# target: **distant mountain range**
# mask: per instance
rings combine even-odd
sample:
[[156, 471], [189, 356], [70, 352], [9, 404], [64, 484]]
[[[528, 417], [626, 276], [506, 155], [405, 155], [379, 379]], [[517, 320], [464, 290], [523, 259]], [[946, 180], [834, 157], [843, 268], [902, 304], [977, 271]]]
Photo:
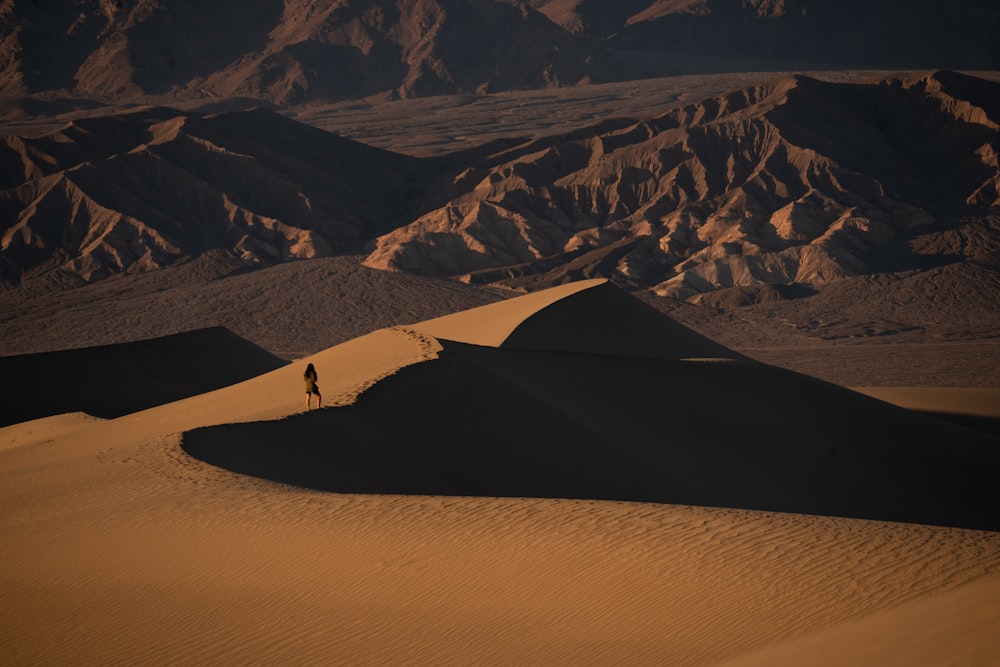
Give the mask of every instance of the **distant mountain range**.
[[618, 119], [496, 151], [496, 147], [431, 159], [402, 156], [349, 141], [263, 109], [217, 114], [184, 113], [164, 108], [145, 108], [114, 117], [84, 119], [37, 137], [5, 137], [0, 145], [3, 181], [0, 193], [0, 264], [8, 284], [49, 279], [60, 287], [94, 281], [117, 272], [156, 269], [214, 249], [251, 266], [367, 248], [369, 267], [534, 289], [574, 278], [604, 276], [630, 287], [690, 300], [740, 297], [794, 296], [850, 275], [919, 270], [955, 263], [1000, 267], [1000, 84], [947, 70], [862, 83], [828, 83], [800, 75], [682, 106], [647, 120]]
[[116, 272], [156, 269], [219, 247], [229, 250], [234, 258], [251, 266], [325, 255], [355, 246], [408, 220], [409, 200], [423, 193], [428, 177], [415, 159], [387, 152], [341, 138], [263, 109], [221, 114], [189, 114], [154, 106], [115, 116], [76, 120], [40, 137], [0, 137], [0, 228], [2, 232], [0, 270], [12, 281], [44, 275], [65, 286], [98, 280]]
[[599, 40], [608, 49], [629, 52], [643, 52], [668, 56], [658, 63], [677, 72], [704, 71], [730, 71], [734, 61], [743, 60], [747, 70], [779, 68], [798, 69], [811, 66], [836, 69], [861, 67], [917, 69], [934, 68], [1000, 69], [1000, 7], [988, 0], [624, 0], [609, 3], [598, 0], [530, 0], [531, 5], [574, 34]]
[[934, 2], [846, 0], [529, 0], [215, 0], [209, 3], [192, 0], [4, 0], [0, 5], [0, 97], [56, 94], [108, 102], [137, 101], [160, 97], [197, 99], [243, 97], [275, 104], [345, 100], [370, 96], [403, 97], [549, 87], [689, 72], [823, 68], [1000, 69], [1000, 6], [989, 0], [942, 0]]
[[8, 96], [54, 91], [103, 101], [124, 100], [167, 94], [176, 97], [246, 97], [278, 104], [349, 99], [373, 95], [408, 97], [461, 91], [478, 92], [575, 84], [615, 76], [609, 55], [587, 40], [572, 34], [523, 3], [488, 0], [217, 0], [207, 3], [196, 0], [109, 0], [67, 3], [38, 0], [7, 0], [0, 8], [0, 94]]
[[817, 285], [857, 274], [915, 269], [967, 259], [996, 264], [1000, 258], [1000, 85], [951, 71], [858, 84], [833, 84], [798, 75], [675, 109], [659, 117], [636, 122], [614, 121], [561, 136], [552, 136], [494, 155], [456, 174], [449, 188], [439, 186], [420, 218], [379, 238], [368, 260], [369, 266], [520, 287], [540, 287], [573, 278], [603, 276], [666, 296], [685, 298], [726, 288]]

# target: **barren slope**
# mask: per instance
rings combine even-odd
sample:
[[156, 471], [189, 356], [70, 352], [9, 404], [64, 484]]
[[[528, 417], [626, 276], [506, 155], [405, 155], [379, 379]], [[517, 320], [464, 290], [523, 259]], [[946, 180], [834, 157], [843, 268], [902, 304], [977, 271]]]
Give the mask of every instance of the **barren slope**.
[[360, 2], [297, 0], [220, 1], [207, 5], [195, 1], [67, 4], [6, 0], [0, 8], [0, 92], [6, 96], [56, 91], [112, 102], [170, 94], [172, 99], [240, 96], [277, 103], [354, 99], [372, 95], [408, 97], [418, 95], [570, 85], [610, 76], [609, 57], [580, 37], [569, 34], [526, 5], [498, 0], [368, 0]]
[[996, 83], [949, 72], [856, 84], [832, 84], [799, 75], [692, 104], [643, 122], [609, 121], [586, 130], [540, 139], [472, 165], [438, 188], [433, 209], [410, 224], [381, 237], [367, 262], [370, 266], [526, 287], [558, 283], [572, 277], [600, 275], [680, 299], [729, 287], [795, 286], [808, 289], [858, 274], [916, 269], [973, 258], [991, 264], [998, 250], [998, 236], [997, 93]]
[[13, 284], [44, 275], [59, 286], [96, 281], [113, 273], [154, 269], [215, 249], [225, 249], [243, 266], [265, 265], [292, 259], [331, 255], [396, 225], [426, 177], [417, 169], [416, 160], [352, 142], [262, 109], [220, 114], [187, 114], [166, 108], [148, 108], [110, 117], [75, 120], [57, 130], [37, 137], [4, 137], [0, 143], [0, 159], [5, 165], [0, 204], [4, 277]]

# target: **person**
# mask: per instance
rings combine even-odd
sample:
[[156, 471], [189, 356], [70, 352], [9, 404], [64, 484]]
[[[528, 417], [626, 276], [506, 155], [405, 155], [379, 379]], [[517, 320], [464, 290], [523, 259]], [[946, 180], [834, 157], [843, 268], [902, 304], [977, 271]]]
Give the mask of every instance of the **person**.
[[306, 400], [307, 410], [311, 409], [311, 397], [314, 393], [317, 398], [317, 408], [321, 408], [321, 402], [322, 398], [317, 383], [318, 375], [313, 364], [309, 363], [305, 371], [304, 376], [306, 392]]

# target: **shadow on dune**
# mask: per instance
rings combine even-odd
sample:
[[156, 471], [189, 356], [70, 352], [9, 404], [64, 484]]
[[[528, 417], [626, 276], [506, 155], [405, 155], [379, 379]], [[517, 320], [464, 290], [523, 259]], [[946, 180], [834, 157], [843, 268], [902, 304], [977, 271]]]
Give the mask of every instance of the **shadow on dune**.
[[587, 498], [719, 506], [851, 517], [1000, 530], [1000, 491], [995, 483], [1000, 467], [1000, 440], [778, 368], [743, 360], [694, 361], [490, 348], [445, 342], [440, 358], [406, 368], [367, 391], [354, 406], [313, 411], [277, 421], [223, 425], [186, 432], [182, 448], [193, 457], [237, 472], [299, 486], [335, 492]]
[[42, 353], [0, 357], [0, 375], [7, 386], [18, 388], [4, 398], [0, 426], [70, 412], [83, 412], [101, 418], [113, 418], [228, 386], [284, 366], [287, 362], [222, 327], [212, 327], [141, 341]]
[[923, 414], [928, 415], [947, 422], [961, 426], [977, 430], [995, 437], [1000, 438], [1000, 419], [986, 416], [968, 415], [942, 412], [922, 411], [917, 411]]

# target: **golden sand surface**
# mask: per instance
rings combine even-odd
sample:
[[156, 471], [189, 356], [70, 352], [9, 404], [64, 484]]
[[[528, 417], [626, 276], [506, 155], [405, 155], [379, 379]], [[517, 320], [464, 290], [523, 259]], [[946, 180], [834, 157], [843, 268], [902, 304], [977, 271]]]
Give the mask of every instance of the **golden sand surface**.
[[[0, 428], [0, 643], [6, 665], [111, 664], [535, 664], [708, 665], [730, 660], [735, 664], [996, 664], [1000, 533], [988, 530], [726, 507], [587, 499], [323, 492], [232, 472], [189, 456], [182, 447], [186, 432], [267, 422], [287, 425], [281, 444], [303, 436], [302, 368], [310, 361], [318, 367], [325, 406], [357, 406], [372, 388], [403, 386], [406, 370], [436, 362], [457, 341], [502, 348], [527, 321], [545, 324], [544, 310], [577, 295], [577, 305], [604, 303], [599, 280], [500, 302], [467, 315], [375, 331], [255, 378], [200, 395], [105, 421], [74, 413]], [[533, 349], [514, 350], [518, 355], [564, 355], [537, 349], [566, 335], [547, 326], [530, 330]], [[359, 450], [373, 445], [358, 437], [339, 445]], [[412, 433], [412, 447], [434, 447], [416, 433]], [[801, 428], [792, 417], [773, 428]], [[474, 454], [478, 444], [473, 436], [464, 444]], [[313, 416], [336, 415], [332, 407]]]

